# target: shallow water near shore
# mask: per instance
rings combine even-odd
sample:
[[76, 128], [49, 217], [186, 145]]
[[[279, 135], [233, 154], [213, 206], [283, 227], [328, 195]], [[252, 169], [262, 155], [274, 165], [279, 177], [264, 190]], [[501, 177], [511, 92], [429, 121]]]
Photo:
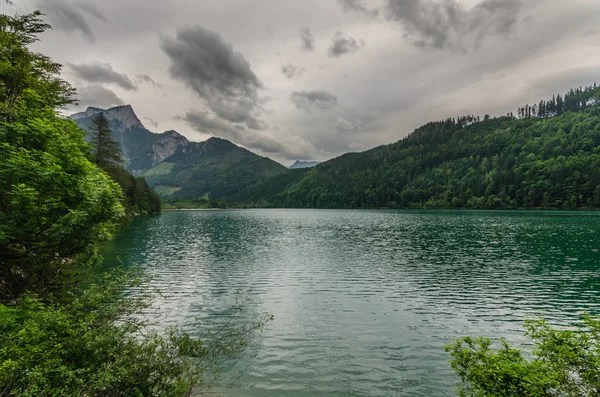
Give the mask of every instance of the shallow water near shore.
[[555, 324], [568, 325], [576, 322], [581, 311], [600, 315], [600, 212], [466, 211], [241, 210], [220, 211], [170, 211], [156, 217], [138, 217], [107, 246], [104, 254], [107, 267], [121, 261], [126, 265], [138, 264], [155, 277], [151, 284], [163, 291], [163, 300], [147, 315], [156, 316], [161, 326], [178, 325], [193, 331], [197, 320], [208, 325], [239, 299], [248, 303], [249, 312], [275, 314], [275, 318], [255, 339], [252, 348], [239, 360], [226, 366], [212, 390], [226, 396], [445, 396], [453, 394], [456, 380], [449, 368], [443, 346], [464, 335], [488, 335], [523, 343], [523, 319], [543, 317]]

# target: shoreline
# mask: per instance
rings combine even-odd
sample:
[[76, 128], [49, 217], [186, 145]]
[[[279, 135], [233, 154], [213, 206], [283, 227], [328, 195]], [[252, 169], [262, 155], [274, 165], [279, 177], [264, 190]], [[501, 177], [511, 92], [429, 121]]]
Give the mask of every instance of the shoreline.
[[475, 211], [517, 212], [529, 211], [534, 212], [593, 212], [600, 211], [598, 208], [582, 208], [568, 209], [546, 208], [499, 208], [495, 209], [489, 208], [388, 208], [384, 207], [380, 208], [326, 208], [310, 207], [306, 208], [288, 207], [234, 207], [230, 208], [163, 208], [162, 211], [212, 211], [235, 210], [339, 210], [362, 211], [377, 211], [381, 210], [390, 211], [462, 211], [466, 212]]

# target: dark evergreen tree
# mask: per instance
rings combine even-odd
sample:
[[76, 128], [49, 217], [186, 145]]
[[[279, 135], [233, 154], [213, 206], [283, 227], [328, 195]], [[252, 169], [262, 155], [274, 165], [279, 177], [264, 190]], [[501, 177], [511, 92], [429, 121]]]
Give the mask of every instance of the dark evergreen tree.
[[112, 137], [112, 133], [107, 118], [102, 114], [99, 115], [93, 119], [90, 131], [92, 145], [91, 152], [92, 160], [106, 172], [119, 184], [125, 195], [123, 204], [129, 214], [140, 214], [161, 213], [161, 203], [158, 196], [142, 177], [136, 177], [125, 170], [121, 164], [123, 160], [121, 150], [119, 144]]
[[100, 114], [93, 119], [90, 131], [92, 146], [92, 153], [94, 162], [102, 168], [105, 169], [115, 167], [121, 164], [122, 160], [122, 154], [119, 145], [112, 137], [112, 132], [109, 126], [109, 122], [103, 114]]

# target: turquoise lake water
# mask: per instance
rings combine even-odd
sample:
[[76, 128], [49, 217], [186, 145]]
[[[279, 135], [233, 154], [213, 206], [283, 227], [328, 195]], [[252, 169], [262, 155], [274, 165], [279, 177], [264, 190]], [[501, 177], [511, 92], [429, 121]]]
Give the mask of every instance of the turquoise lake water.
[[600, 212], [396, 211], [304, 210], [228, 210], [220, 211], [171, 211], [160, 216], [136, 218], [105, 250], [107, 266], [139, 264], [154, 277], [152, 284], [164, 293], [148, 314], [161, 326], [177, 325], [195, 333], [197, 324], [208, 327], [223, 312], [240, 300], [246, 303], [250, 314], [268, 312], [276, 318], [254, 338], [252, 346], [240, 360], [229, 362], [211, 390], [229, 396], [453, 396], [456, 379], [449, 368], [443, 346], [464, 335], [482, 335], [507, 338], [518, 343], [523, 342], [523, 319], [543, 317], [558, 325], [574, 324], [582, 311], [600, 315]]

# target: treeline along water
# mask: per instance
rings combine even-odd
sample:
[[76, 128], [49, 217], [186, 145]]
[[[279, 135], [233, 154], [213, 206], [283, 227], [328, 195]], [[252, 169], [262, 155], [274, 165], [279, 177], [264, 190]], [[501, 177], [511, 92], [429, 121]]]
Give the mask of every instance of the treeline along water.
[[239, 297], [249, 302], [250, 311], [274, 313], [276, 319], [257, 337], [256, 346], [242, 360], [226, 368], [214, 390], [233, 396], [378, 396], [382, 395], [437, 396], [452, 395], [455, 379], [448, 366], [442, 346], [463, 335], [504, 336], [516, 342], [524, 341], [522, 325], [524, 319], [543, 317], [557, 324], [571, 325], [582, 311], [600, 315], [600, 213], [591, 212], [391, 211], [266, 210], [172, 211], [157, 217], [139, 217], [106, 249], [106, 264], [115, 264], [118, 256], [126, 265], [138, 263], [155, 277], [153, 283], [165, 293], [151, 313], [162, 326], [177, 324], [191, 328], [196, 320], [208, 326]]

